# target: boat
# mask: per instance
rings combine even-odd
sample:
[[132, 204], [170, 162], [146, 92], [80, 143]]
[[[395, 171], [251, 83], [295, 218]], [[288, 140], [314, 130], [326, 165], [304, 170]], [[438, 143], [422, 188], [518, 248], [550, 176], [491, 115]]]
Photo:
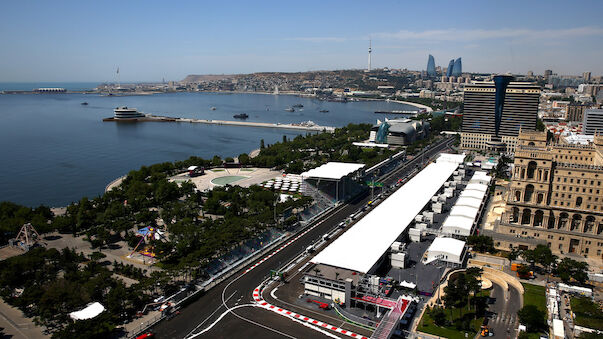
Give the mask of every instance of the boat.
[[321, 110], [318, 112], [325, 113], [329, 112], [329, 110], [322, 109], [324, 110]]
[[239, 119], [247, 119], [249, 116], [245, 113], [240, 113], [242, 114], [237, 114], [233, 116], [234, 118]]
[[296, 104], [291, 107], [297, 108], [301, 108], [305, 107], [301, 104]]
[[293, 107], [289, 107], [285, 109], [285, 111], [290, 112], [295, 112], [295, 109]]
[[136, 108], [129, 108], [125, 106], [121, 106], [123, 107], [117, 107], [114, 111], [114, 119], [117, 120], [124, 120], [141, 118], [145, 117], [145, 115], [139, 112], [138, 112]]
[[81, 105], [88, 105], [88, 103], [86, 102], [82, 102]]
[[213, 107], [213, 106], [209, 109], [213, 111], [216, 110], [216, 107]]

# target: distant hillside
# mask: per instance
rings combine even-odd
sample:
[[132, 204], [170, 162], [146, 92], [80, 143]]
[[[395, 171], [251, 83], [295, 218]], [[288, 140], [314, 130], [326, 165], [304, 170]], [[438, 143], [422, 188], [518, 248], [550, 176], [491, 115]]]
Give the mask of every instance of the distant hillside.
[[206, 81], [215, 81], [219, 80], [230, 79], [236, 77], [235, 75], [188, 75], [180, 82], [187, 83], [192, 83]]

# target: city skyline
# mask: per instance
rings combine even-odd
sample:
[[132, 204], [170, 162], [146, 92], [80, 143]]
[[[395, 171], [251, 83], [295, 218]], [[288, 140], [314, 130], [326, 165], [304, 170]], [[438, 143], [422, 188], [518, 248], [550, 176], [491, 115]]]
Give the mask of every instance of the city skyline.
[[[180, 80], [189, 74], [228, 74], [279, 71], [286, 72], [366, 68], [366, 47], [370, 39], [372, 43], [372, 68], [386, 67], [425, 70], [425, 59], [430, 53], [436, 60], [436, 66], [446, 67], [443, 61], [455, 55], [464, 57], [464, 71], [471, 72], [524, 74], [530, 70], [541, 75], [545, 69], [552, 69], [555, 73], [579, 75], [586, 71], [596, 76], [603, 74], [600, 58], [603, 53], [603, 27], [597, 22], [603, 3], [589, 0], [571, 4], [555, 1], [543, 5], [514, 1], [501, 5], [469, 1], [462, 2], [450, 9], [446, 2], [436, 1], [429, 6], [419, 4], [387, 2], [366, 9], [363, 2], [286, 4], [271, 2], [250, 5], [239, 1], [227, 4], [193, 3], [165, 4], [158, 2], [105, 3], [101, 4], [71, 2], [51, 3], [1, 3], [0, 26], [6, 34], [0, 39], [4, 47], [0, 52], [3, 63], [0, 67], [1, 82], [52, 81], [115, 81], [115, 70], [119, 67], [122, 81], [145, 81]], [[429, 17], [412, 13], [430, 13]]]

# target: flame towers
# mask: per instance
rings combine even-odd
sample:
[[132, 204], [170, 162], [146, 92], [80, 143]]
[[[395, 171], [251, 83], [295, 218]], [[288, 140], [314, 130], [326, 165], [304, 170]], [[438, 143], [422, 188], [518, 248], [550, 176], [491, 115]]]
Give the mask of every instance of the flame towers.
[[427, 69], [426, 69], [428, 77], [435, 77], [436, 75], [435, 61], [433, 56], [431, 54], [428, 56]]
[[453, 67], [454, 69], [454, 64], [455, 60], [453, 59], [449, 61], [448, 67], [446, 72], [446, 76], [449, 77], [452, 75]]
[[[451, 73], [452, 76], [458, 77], [462, 75], [462, 64], [460, 56], [459, 58], [454, 61], [454, 64]], [[452, 60], [451, 61], [452, 63]]]

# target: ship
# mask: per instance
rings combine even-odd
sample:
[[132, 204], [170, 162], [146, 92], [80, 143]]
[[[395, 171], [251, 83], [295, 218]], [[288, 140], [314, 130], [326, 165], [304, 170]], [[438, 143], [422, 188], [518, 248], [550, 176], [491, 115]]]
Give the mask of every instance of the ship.
[[329, 112], [329, 110], [322, 109], [324, 110], [321, 110], [318, 112], [325, 113]]
[[145, 117], [145, 115], [139, 112], [138, 112], [136, 108], [129, 108], [125, 106], [121, 106], [123, 107], [117, 107], [114, 111], [114, 119], [117, 120], [129, 120], [141, 118]]
[[88, 105], [88, 103], [86, 102], [82, 102], [81, 105]]
[[289, 107], [285, 109], [285, 111], [290, 112], [295, 112], [295, 109], [293, 107]]
[[301, 104], [296, 104], [291, 107], [297, 108], [301, 108], [305, 107]]
[[249, 116], [245, 113], [240, 113], [242, 114], [237, 114], [233, 116], [234, 118], [239, 119], [247, 119]]
[[213, 111], [216, 110], [216, 107], [213, 107], [213, 106], [209, 109]]

